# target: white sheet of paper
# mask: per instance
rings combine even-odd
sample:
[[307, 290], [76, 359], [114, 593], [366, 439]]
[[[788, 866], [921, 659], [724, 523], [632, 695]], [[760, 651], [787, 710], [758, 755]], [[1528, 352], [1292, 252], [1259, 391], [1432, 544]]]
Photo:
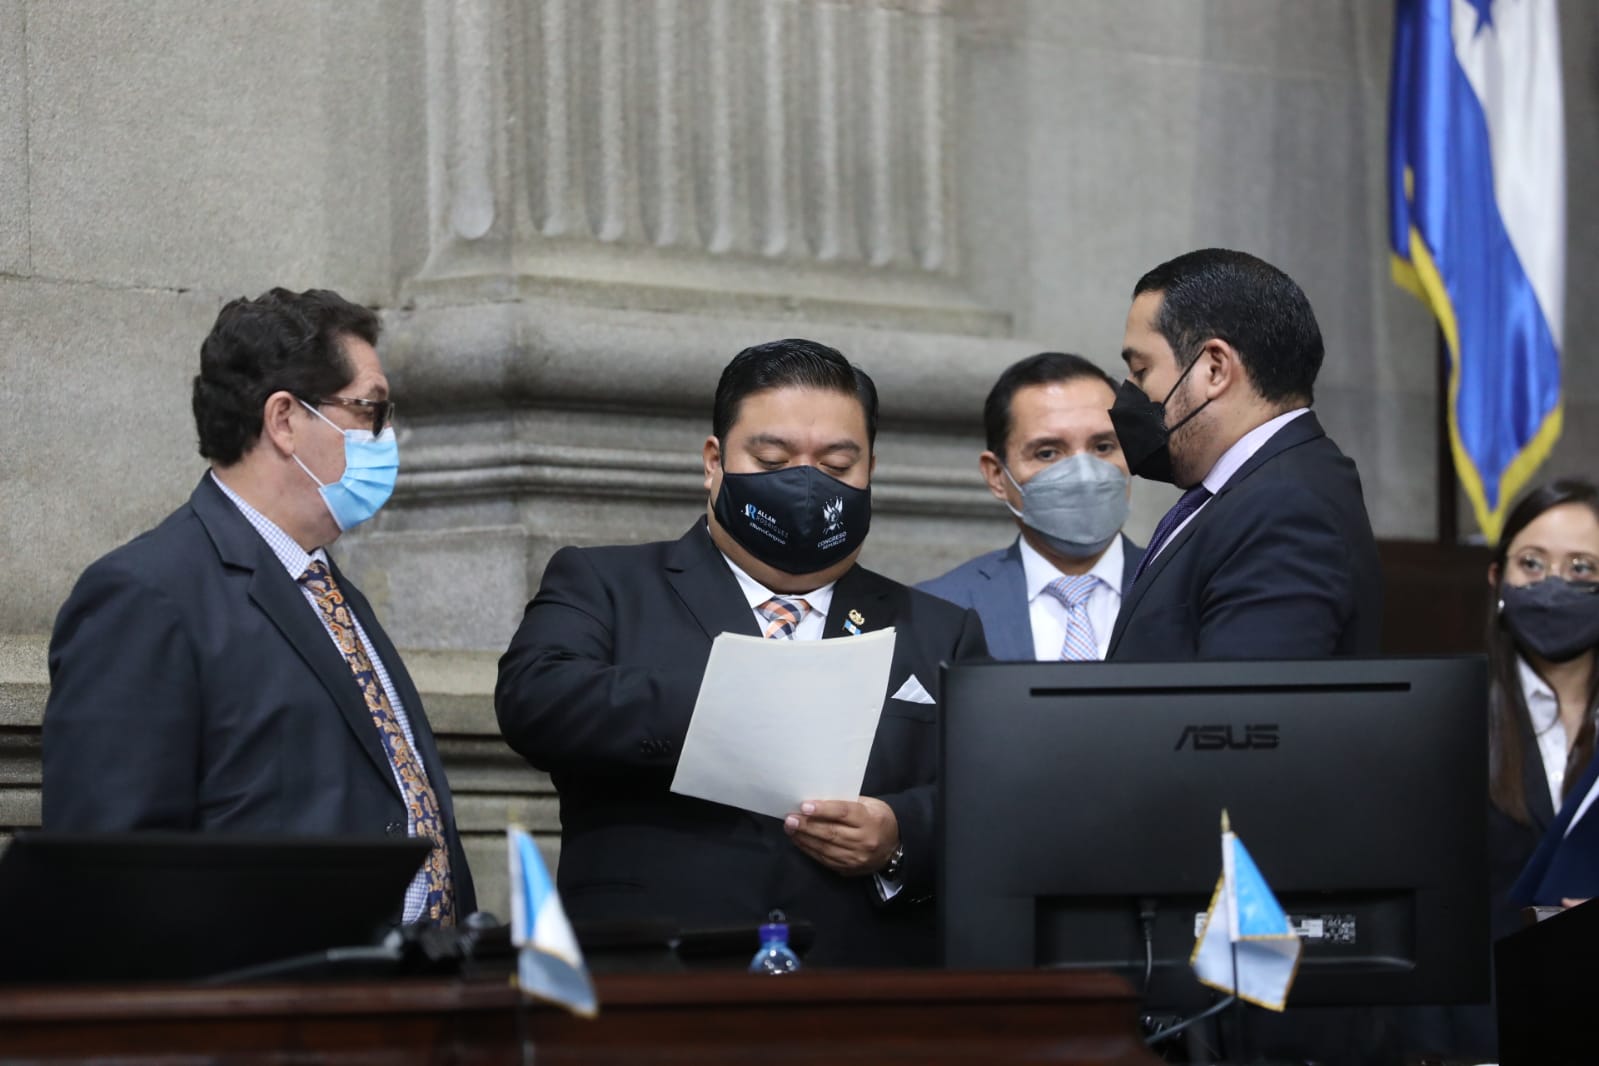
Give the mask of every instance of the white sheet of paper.
[[671, 787], [671, 791], [781, 818], [807, 800], [858, 798], [887, 687], [895, 641], [893, 628], [861, 635], [827, 640], [775, 640], [725, 633], [715, 638]]

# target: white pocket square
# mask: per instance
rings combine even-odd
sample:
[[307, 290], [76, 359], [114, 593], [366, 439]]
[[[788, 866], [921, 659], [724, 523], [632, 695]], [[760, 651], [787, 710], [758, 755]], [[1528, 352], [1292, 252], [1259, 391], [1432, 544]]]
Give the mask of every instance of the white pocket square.
[[921, 704], [932, 704], [936, 702], [913, 673], [892, 697], [896, 699]]

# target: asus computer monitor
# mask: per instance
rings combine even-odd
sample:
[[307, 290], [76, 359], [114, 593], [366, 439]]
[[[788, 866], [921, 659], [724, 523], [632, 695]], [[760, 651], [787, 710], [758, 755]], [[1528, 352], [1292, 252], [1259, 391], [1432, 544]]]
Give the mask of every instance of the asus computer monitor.
[[1220, 818], [1223, 810], [1304, 939], [1304, 950], [1290, 1002], [1336, 1004], [1481, 1002], [1487, 998], [1489, 965], [1486, 847], [1487, 779], [1486, 663], [1477, 657], [1161, 664], [1075, 663], [977, 663], [948, 666], [944, 676], [939, 907], [944, 964], [960, 968], [1063, 967], [1120, 972], [1144, 991], [1147, 1004], [1192, 1002], [1197, 992], [1188, 958], [1221, 869]]

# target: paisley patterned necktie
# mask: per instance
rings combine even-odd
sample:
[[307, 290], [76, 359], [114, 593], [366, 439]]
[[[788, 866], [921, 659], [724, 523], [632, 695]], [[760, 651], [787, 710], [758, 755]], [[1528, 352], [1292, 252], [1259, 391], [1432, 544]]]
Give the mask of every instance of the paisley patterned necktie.
[[399, 781], [417, 835], [434, 843], [425, 864], [427, 890], [422, 918], [446, 927], [455, 925], [454, 889], [442, 817], [435, 792], [425, 776], [420, 760], [400, 726], [387, 695], [357, 633], [351, 612], [324, 561], [314, 559], [299, 580], [312, 592], [326, 628], [333, 634], [354, 676]]

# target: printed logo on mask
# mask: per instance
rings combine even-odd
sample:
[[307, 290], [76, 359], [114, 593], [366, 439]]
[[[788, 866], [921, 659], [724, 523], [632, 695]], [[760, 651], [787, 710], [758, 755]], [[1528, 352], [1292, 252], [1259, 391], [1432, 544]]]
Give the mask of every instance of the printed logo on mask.
[[821, 538], [817, 544], [818, 549], [825, 550], [838, 546], [845, 540], [847, 535], [844, 528], [843, 517], [844, 501], [842, 497], [835, 497], [824, 502], [822, 509], [824, 524]]
[[758, 508], [753, 504], [746, 504], [744, 510], [745, 517], [749, 520], [750, 527], [765, 535], [780, 545], [786, 545], [788, 541], [787, 531], [781, 526], [773, 516]]

